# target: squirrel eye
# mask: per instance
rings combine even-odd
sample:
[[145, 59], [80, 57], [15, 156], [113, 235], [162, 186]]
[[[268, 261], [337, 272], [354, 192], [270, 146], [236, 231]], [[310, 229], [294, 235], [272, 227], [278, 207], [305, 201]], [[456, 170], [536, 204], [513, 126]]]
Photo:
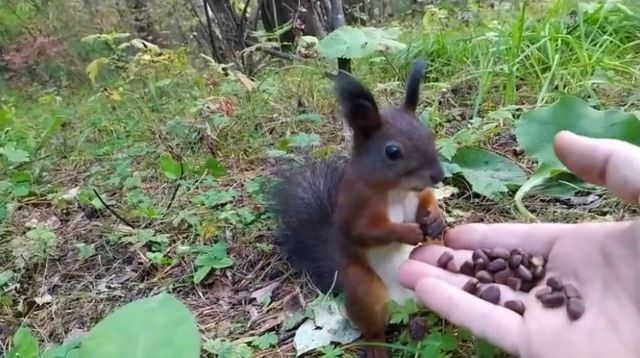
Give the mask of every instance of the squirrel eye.
[[385, 154], [388, 159], [394, 161], [399, 159], [402, 157], [402, 153], [399, 147], [395, 145], [387, 145], [385, 149]]

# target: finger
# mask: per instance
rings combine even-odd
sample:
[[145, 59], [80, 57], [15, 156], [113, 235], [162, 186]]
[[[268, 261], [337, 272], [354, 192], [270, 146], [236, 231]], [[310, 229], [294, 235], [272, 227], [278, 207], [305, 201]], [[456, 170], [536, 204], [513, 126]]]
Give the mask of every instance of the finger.
[[631, 203], [638, 204], [640, 200], [640, 178], [637, 174], [640, 170], [640, 147], [621, 140], [598, 138], [593, 138], [577, 135], [568, 131], [561, 131], [555, 136], [554, 149], [558, 158], [569, 170], [586, 181], [607, 187], [616, 196]]
[[[550, 223], [530, 224], [507, 223], [489, 224], [482, 224], [478, 223], [461, 225], [448, 230], [444, 239], [446, 247], [457, 249], [466, 249], [470, 250], [487, 247], [502, 247], [507, 249], [520, 248], [533, 254], [548, 255], [555, 242], [561, 237], [591, 237], [597, 235], [605, 235], [611, 230], [619, 226], [626, 226], [631, 222], [606, 222], [571, 224]], [[414, 251], [422, 251], [422, 246]]]
[[[443, 281], [454, 287], [458, 288], [463, 292], [467, 292], [462, 290], [465, 284], [469, 281], [470, 277], [444, 270], [438, 267], [416, 260], [408, 260], [401, 265], [398, 272], [398, 280], [404, 286], [410, 289], [414, 289], [419, 282], [426, 277], [433, 278]], [[491, 285], [496, 286], [500, 291], [500, 297], [497, 305], [503, 305], [505, 301], [514, 300], [519, 300], [525, 302], [527, 298], [528, 294], [523, 292], [517, 292], [504, 285], [492, 283], [490, 284], [479, 284], [477, 292], [481, 292], [486, 286]]]
[[416, 285], [416, 295], [423, 304], [453, 324], [467, 328], [473, 334], [486, 340], [512, 354], [517, 354], [519, 349], [519, 339], [522, 329], [522, 318], [518, 314], [503, 307], [497, 306], [473, 296], [452, 286], [445, 282], [431, 277], [427, 277], [420, 280]]

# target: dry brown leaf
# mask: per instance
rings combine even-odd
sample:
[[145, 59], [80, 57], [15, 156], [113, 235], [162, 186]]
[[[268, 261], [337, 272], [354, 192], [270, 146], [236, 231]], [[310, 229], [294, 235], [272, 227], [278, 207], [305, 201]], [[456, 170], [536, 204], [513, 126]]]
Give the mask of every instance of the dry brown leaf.
[[248, 91], [252, 91], [256, 89], [257, 87], [254, 82], [250, 80], [247, 76], [239, 72], [238, 71], [237, 76], [239, 80]]

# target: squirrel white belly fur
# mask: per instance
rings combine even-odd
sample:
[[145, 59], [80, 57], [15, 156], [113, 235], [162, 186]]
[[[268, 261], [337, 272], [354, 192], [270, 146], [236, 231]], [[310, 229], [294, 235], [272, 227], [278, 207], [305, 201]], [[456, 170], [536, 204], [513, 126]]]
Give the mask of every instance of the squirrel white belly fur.
[[[397, 272], [400, 265], [409, 258], [411, 252], [416, 246], [403, 243], [394, 242], [384, 246], [370, 249], [367, 252], [367, 261], [371, 267], [385, 283], [388, 292], [389, 298], [399, 304], [403, 304], [408, 299], [415, 298], [415, 294], [410, 290], [401, 285], [398, 281], [397, 276]], [[393, 190], [388, 193], [388, 216], [390, 220], [395, 223], [404, 223], [415, 222], [419, 202], [418, 193], [404, 190]]]

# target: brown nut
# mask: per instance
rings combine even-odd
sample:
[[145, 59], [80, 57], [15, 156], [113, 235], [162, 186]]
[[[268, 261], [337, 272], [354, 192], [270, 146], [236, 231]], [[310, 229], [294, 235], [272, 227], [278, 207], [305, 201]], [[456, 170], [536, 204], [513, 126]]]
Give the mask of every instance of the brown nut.
[[476, 278], [470, 278], [465, 284], [462, 289], [466, 292], [473, 294], [475, 294], [477, 291], [478, 286], [479, 282]]
[[562, 291], [564, 286], [564, 285], [562, 281], [559, 277], [555, 276], [550, 276], [546, 281], [546, 286], [551, 287], [553, 291]]
[[584, 314], [585, 310], [585, 306], [584, 302], [581, 298], [575, 297], [573, 297], [568, 299], [567, 304], [567, 313], [570, 319], [572, 320], [576, 320], [578, 319]]
[[481, 258], [480, 258], [474, 261], [474, 271], [476, 272], [486, 269], [488, 263], [489, 262]]
[[482, 283], [490, 283], [494, 282], [494, 279], [492, 275], [487, 271], [483, 270], [476, 272], [475, 277], [477, 279]]
[[489, 285], [479, 293], [479, 297], [484, 300], [494, 304], [498, 304], [500, 300], [500, 290], [497, 286], [493, 285]]
[[563, 292], [552, 292], [547, 294], [540, 297], [540, 300], [545, 307], [550, 308], [554, 308], [562, 306], [565, 302], [566, 300], [564, 295]]
[[512, 276], [507, 279], [506, 283], [508, 287], [515, 291], [520, 291], [522, 286], [522, 281], [520, 278], [514, 277]]
[[465, 261], [460, 267], [459, 271], [463, 274], [469, 276], [474, 276], [474, 266], [472, 262], [470, 261]]
[[525, 307], [524, 303], [520, 300], [509, 300], [504, 303], [503, 306], [521, 315], [523, 315], [525, 311]]
[[473, 251], [472, 255], [472, 259], [475, 263], [476, 262], [481, 259], [486, 263], [490, 261], [489, 258], [485, 252], [481, 249], [477, 249]]
[[542, 296], [549, 294], [553, 291], [552, 290], [550, 287], [545, 286], [543, 287], [535, 293], [535, 297], [540, 300]]
[[452, 254], [446, 251], [441, 254], [437, 261], [437, 266], [446, 270], [448, 265], [454, 258]]
[[499, 284], [506, 284], [508, 279], [512, 276], [512, 272], [508, 269], [504, 269], [494, 274], [494, 281]]
[[505, 260], [501, 258], [497, 258], [492, 261], [488, 263], [487, 268], [490, 272], [497, 272], [503, 270], [507, 267], [507, 264]]
[[503, 248], [494, 248], [490, 251], [489, 256], [490, 258], [495, 259], [499, 258], [502, 259], [506, 261], [508, 259], [510, 255], [508, 250]]
[[522, 255], [518, 254], [511, 256], [508, 261], [508, 265], [512, 270], [516, 270], [521, 263], [523, 258]]
[[533, 279], [533, 275], [532, 274], [522, 263], [516, 270], [517, 275], [524, 281], [530, 281]]

